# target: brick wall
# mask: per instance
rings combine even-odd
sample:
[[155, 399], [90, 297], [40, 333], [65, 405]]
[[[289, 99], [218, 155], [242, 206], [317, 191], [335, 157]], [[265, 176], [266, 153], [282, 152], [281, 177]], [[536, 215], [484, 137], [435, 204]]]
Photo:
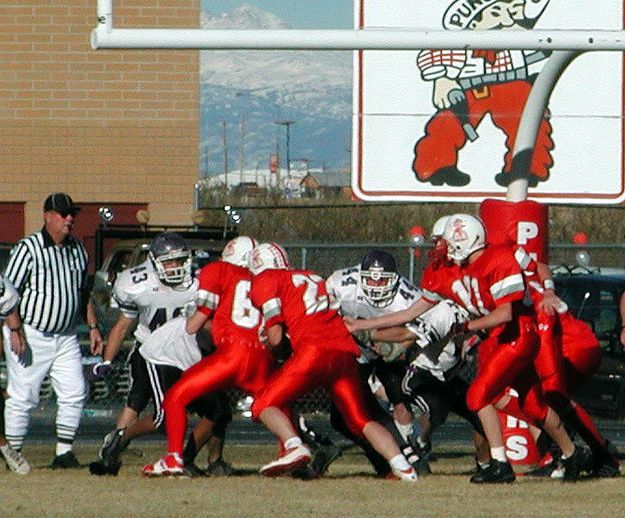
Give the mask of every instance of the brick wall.
[[[96, 26], [96, 0], [4, 0], [0, 5], [0, 180], [2, 184], [0, 202], [25, 202], [25, 227], [27, 234], [41, 226], [41, 204], [46, 195], [57, 190], [68, 191], [77, 202], [137, 202], [149, 204], [152, 224], [191, 224], [193, 187], [198, 175], [199, 51], [91, 50], [89, 42], [90, 30]], [[199, 0], [114, 0], [114, 23], [116, 27], [168, 27], [197, 28], [199, 24]]]

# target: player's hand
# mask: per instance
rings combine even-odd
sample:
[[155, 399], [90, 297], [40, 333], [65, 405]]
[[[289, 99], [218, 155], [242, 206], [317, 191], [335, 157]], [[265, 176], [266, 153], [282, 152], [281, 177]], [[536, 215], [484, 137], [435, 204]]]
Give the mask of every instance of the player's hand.
[[350, 332], [350, 333], [355, 334], [356, 332], [364, 329], [359, 322], [359, 319], [353, 319], [355, 318], [345, 316], [344, 318], [344, 322], [347, 328]]
[[111, 361], [107, 360], [105, 361], [99, 362], [93, 365], [89, 371], [89, 376], [90, 380], [95, 381], [103, 379], [112, 369], [112, 365]]
[[472, 332], [468, 329], [468, 321], [463, 322], [457, 322], [452, 325], [450, 331], [450, 337], [457, 337], [467, 335]]
[[18, 356], [22, 356], [25, 352], [26, 346], [25, 338], [21, 329], [9, 332], [10, 344], [11, 351]]
[[358, 330], [353, 333], [354, 338], [360, 343], [366, 346], [369, 346], [372, 340], [372, 330]]
[[96, 327], [89, 330], [90, 346], [90, 351], [92, 355], [98, 355], [102, 354], [104, 342], [100, 330]]
[[406, 350], [402, 344], [394, 342], [377, 342], [374, 347], [375, 351], [380, 355], [385, 362], [392, 362], [400, 358], [406, 351]]
[[186, 303], [183, 307], [181, 312], [181, 316], [188, 319], [189, 318], [194, 314], [196, 313], [197, 309], [197, 303], [194, 301], [193, 301]]
[[548, 315], [553, 315], [558, 311], [562, 304], [562, 300], [556, 295], [551, 291], [547, 291], [544, 295], [541, 301], [539, 302], [538, 309], [544, 311]]

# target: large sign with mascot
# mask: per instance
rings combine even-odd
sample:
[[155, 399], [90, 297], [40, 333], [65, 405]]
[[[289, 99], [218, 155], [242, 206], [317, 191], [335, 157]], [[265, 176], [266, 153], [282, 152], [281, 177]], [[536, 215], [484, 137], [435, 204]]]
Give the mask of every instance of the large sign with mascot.
[[[512, 170], [513, 149], [521, 116], [535, 79], [550, 56], [547, 50], [520, 50], [422, 49], [413, 51], [358, 51], [355, 59], [353, 185], [355, 195], [364, 200], [479, 201], [485, 198], [504, 198], [509, 183], [517, 177]], [[619, 203], [625, 200], [623, 165], [623, 57], [621, 52], [589, 52], [577, 57], [559, 78], [537, 132], [533, 156], [529, 164], [529, 198], [548, 203]], [[623, 29], [623, 0], [420, 0], [357, 0], [356, 23], [363, 29], [385, 28], [462, 31], [482, 30]]]

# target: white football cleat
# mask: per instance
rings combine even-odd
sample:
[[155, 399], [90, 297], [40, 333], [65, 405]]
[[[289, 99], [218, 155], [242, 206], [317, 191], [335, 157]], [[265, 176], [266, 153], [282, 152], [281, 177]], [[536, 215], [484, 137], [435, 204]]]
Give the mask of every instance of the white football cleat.
[[277, 459], [261, 467], [260, 472], [263, 476], [272, 477], [276, 477], [307, 465], [312, 460], [312, 454], [308, 447], [303, 444], [290, 449]]
[[155, 463], [143, 466], [142, 470], [142, 474], [149, 477], [170, 476], [177, 476], [185, 474], [183, 461], [177, 453], [168, 453], [167, 455]]
[[30, 473], [31, 467], [27, 460], [21, 451], [13, 449], [8, 444], [0, 448], [0, 450], [10, 470], [20, 475], [26, 475]]

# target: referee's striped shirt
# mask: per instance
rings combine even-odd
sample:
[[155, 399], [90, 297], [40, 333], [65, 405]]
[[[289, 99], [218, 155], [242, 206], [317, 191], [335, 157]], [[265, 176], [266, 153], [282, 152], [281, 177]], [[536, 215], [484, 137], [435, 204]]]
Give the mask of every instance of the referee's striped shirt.
[[5, 276], [9, 279], [21, 295], [20, 306], [20, 315], [23, 322], [43, 332], [60, 333], [71, 330], [75, 327], [77, 315], [82, 304], [82, 289], [86, 277], [87, 261], [87, 253], [81, 242], [73, 236], [68, 236], [62, 246], [56, 245], [45, 228], [18, 242], [12, 250]]

